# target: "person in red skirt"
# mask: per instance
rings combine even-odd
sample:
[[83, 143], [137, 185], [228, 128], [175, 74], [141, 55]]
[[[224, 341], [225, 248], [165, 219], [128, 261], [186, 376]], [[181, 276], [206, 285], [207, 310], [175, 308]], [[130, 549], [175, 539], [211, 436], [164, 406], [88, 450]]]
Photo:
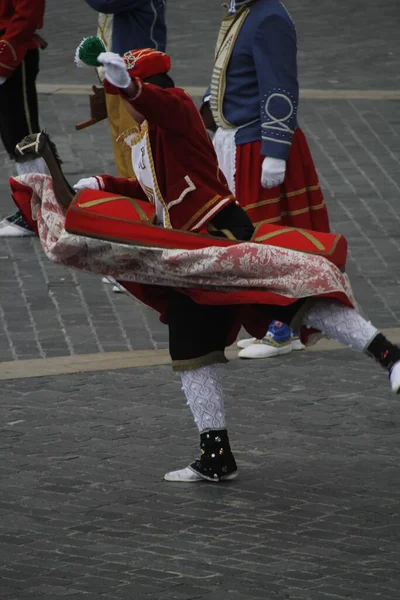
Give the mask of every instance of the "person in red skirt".
[[[245, 1], [231, 0], [229, 10], [222, 23], [217, 44], [211, 87], [205, 97], [201, 111], [210, 121], [211, 113], [216, 126], [214, 141], [220, 167], [227, 179], [231, 190], [256, 227], [265, 223], [270, 223], [325, 232], [329, 232], [329, 222], [327, 210], [306, 138], [296, 122], [299, 97], [296, 56], [297, 52], [296, 33], [291, 17], [279, 0], [259, 0]], [[302, 349], [303, 345], [287, 325], [275, 320], [262, 340], [239, 340], [240, 358], [264, 358]]]

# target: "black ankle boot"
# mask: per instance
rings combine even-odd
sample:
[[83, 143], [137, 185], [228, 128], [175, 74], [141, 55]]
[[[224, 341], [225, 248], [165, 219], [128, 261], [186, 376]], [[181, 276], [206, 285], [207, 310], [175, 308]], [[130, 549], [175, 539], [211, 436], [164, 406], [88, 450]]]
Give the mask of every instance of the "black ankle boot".
[[236, 475], [237, 471], [237, 467], [235, 459], [231, 451], [227, 430], [209, 430], [200, 434], [200, 442], [201, 456], [193, 462], [190, 466], [192, 470], [198, 473], [205, 479], [212, 481], [218, 481], [226, 479], [233, 479]]
[[378, 333], [369, 344], [365, 351], [371, 356], [384, 368], [390, 372], [395, 363], [397, 363], [400, 359], [400, 348], [388, 341], [382, 333]]

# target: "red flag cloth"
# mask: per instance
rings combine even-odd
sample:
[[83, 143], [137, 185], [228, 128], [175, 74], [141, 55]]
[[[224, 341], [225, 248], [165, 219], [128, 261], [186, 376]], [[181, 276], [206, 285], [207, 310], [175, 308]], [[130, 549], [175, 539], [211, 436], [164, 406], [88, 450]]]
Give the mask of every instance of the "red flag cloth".
[[[65, 229], [71, 233], [133, 245], [150, 245], [161, 248], [193, 250], [213, 246], [227, 247], [239, 243], [232, 240], [153, 226], [154, 209], [151, 203], [99, 190], [86, 190], [80, 191], [74, 198], [66, 214]], [[270, 245], [322, 256], [344, 271], [347, 254], [347, 243], [345, 238], [341, 235], [261, 223], [256, 229], [252, 239], [253, 242]], [[14, 194], [16, 201], [19, 195]], [[13, 183], [13, 191], [16, 189]]]
[[[167, 289], [172, 288], [186, 294], [199, 304], [220, 305], [237, 305], [236, 322], [230, 333], [229, 342], [233, 342], [242, 324], [252, 336], [258, 337], [265, 332], [269, 317], [263, 314], [263, 305], [287, 306], [302, 298], [323, 297], [334, 298], [350, 306], [355, 304], [349, 281], [333, 263], [343, 264], [346, 246], [343, 236], [297, 229], [271, 227], [258, 230], [265, 236], [272, 235], [259, 243], [238, 242], [180, 230], [166, 229], [149, 224], [148, 217], [152, 215], [152, 206], [148, 203], [96, 190], [85, 190], [75, 196], [71, 206], [66, 213], [55, 197], [52, 180], [49, 176], [33, 174], [10, 180], [13, 197], [19, 207], [31, 210], [31, 219], [37, 221], [40, 240], [46, 255], [57, 263], [93, 273], [114, 277], [137, 298], [158, 311], [162, 321], [166, 323]], [[307, 340], [310, 331], [302, 328], [302, 341]], [[80, 234], [70, 236], [69, 231]]]

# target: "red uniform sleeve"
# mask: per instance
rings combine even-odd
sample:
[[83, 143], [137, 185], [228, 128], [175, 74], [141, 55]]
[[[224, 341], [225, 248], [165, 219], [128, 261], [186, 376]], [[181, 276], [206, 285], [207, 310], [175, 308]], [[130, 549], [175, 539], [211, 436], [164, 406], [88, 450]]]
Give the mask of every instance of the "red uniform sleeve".
[[148, 199], [137, 180], [119, 178], [105, 174], [97, 177], [102, 190], [135, 199], [146, 201], [148, 201]]
[[[139, 88], [137, 97], [129, 100], [133, 107], [145, 117], [149, 122], [162, 128], [174, 131], [178, 134], [183, 135], [188, 134], [192, 122], [194, 118], [201, 118], [199, 113], [191, 98], [183, 89], [177, 88], [170, 88], [164, 89], [149, 83], [147, 84], [138, 79], [135, 80]], [[121, 91], [121, 96], [126, 99], [126, 95]]]
[[22, 62], [28, 49], [32, 48], [32, 41], [35, 31], [43, 26], [43, 21], [45, 6], [45, 0], [16, 0], [14, 3], [14, 13], [7, 24], [6, 29], [0, 41], [0, 75], [4, 77], [10, 77], [13, 72]]

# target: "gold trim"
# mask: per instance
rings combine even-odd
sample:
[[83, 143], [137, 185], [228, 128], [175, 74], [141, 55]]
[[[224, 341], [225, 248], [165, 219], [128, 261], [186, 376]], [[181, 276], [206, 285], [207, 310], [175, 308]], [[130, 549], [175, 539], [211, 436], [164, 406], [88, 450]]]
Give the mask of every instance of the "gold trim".
[[141, 125], [135, 124], [120, 135], [117, 139], [118, 143], [125, 142], [126, 138], [133, 134], [133, 137], [128, 145], [132, 148], [144, 140], [146, 147], [152, 177], [154, 186], [154, 190], [146, 185], [144, 190], [142, 185], [138, 179], [137, 180], [148, 198], [154, 205], [157, 210], [156, 201], [158, 200], [162, 207], [164, 212], [165, 228], [172, 229], [172, 225], [170, 219], [168, 209], [159, 187], [155, 168], [150, 139], [148, 132], [148, 122], [144, 121]]
[[0, 44], [3, 43], [8, 46], [11, 51], [12, 55], [13, 55], [13, 59], [17, 62], [17, 54], [12, 44], [8, 41], [4, 39], [0, 39]]
[[77, 204], [77, 207], [82, 208], [88, 208], [106, 203], [112, 202], [113, 201], [122, 199], [129, 200], [129, 197], [118, 195], [120, 196], [115, 196], [97, 199], [85, 202], [81, 204]]
[[[124, 196], [114, 196], [112, 197], [102, 198], [85, 202], [81, 204], [76, 204], [77, 207], [81, 209], [85, 208], [89, 208], [118, 200], [125, 200], [129, 202], [136, 210], [141, 221], [149, 221], [151, 217], [149, 218], [136, 199]], [[95, 215], [106, 218], [110, 218], [110, 217], [103, 215]]]
[[283, 198], [288, 198], [300, 195], [307, 192], [311, 192], [320, 190], [320, 185], [306, 187], [292, 192], [283, 193], [278, 197], [273, 198], [264, 200], [248, 205], [244, 207], [246, 211], [261, 206], [277, 203]]
[[316, 254], [326, 256], [331, 256], [335, 251], [340, 239], [342, 238], [341, 234], [336, 234], [335, 238], [329, 250], [326, 249], [321, 242], [314, 237], [309, 231], [296, 228], [289, 227], [277, 232], [272, 232], [261, 237], [253, 236], [253, 241], [257, 243], [261, 243], [278, 235], [289, 232], [294, 231], [301, 233], [311, 242], [318, 248], [318, 252], [310, 250], [297, 250], [290, 248], [288, 249], [309, 254]]
[[146, 213], [138, 203], [137, 199], [131, 198], [127, 198], [129, 202], [135, 209], [136, 210], [141, 221], [149, 221], [152, 217], [153, 219], [153, 215], [149, 218]]
[[150, 140], [148, 133], [148, 125], [145, 121], [145, 134], [146, 138], [145, 140], [149, 159], [150, 167], [155, 187], [155, 191], [158, 200], [162, 206], [164, 211], [164, 218], [165, 220], [164, 227], [168, 229], [172, 229], [172, 226], [167, 206], [159, 188], [154, 162], [153, 158], [151, 145]]
[[208, 209], [220, 199], [222, 198], [220, 195], [216, 195], [198, 210], [181, 229], [184, 231], [190, 228], [196, 220], [202, 216]]
[[[223, 233], [226, 238], [233, 241], [238, 241], [237, 239], [230, 230], [226, 229], [220, 229], [222, 230], [217, 229], [211, 222], [207, 224], [207, 231], [210, 232], [219, 233]], [[222, 237], [220, 236], [211, 236], [214, 237]]]
[[226, 236], [226, 238], [230, 240], [237, 241], [237, 239], [230, 230], [226, 229], [221, 229], [223, 230], [219, 230]]
[[303, 188], [301, 190], [297, 190], [292, 192], [283, 193], [282, 195], [287, 198], [299, 195], [303, 193], [308, 192], [316, 191], [320, 190], [320, 185], [318, 184], [316, 185]]
[[313, 234], [306, 230], [298, 228], [289, 228], [291, 227], [277, 231], [271, 232], [260, 237], [255, 240], [260, 243], [274, 237], [295, 231], [302, 235], [312, 243], [314, 244], [317, 249], [321, 251], [325, 251], [326, 249], [325, 247]]
[[323, 200], [319, 205], [311, 206], [308, 208], [311, 210], [318, 210], [322, 209], [325, 205], [325, 201]]
[[225, 355], [224, 351], [214, 351], [210, 353], [201, 357], [197, 357], [192, 359], [180, 360], [172, 360], [172, 369], [177, 372], [181, 371], [197, 369], [203, 366], [210, 365], [216, 363], [225, 363], [229, 362]]
[[253, 225], [257, 228], [262, 225], [267, 224], [279, 223], [281, 220], [281, 216], [280, 216], [272, 218], [263, 220], [256, 223], [253, 223]]
[[137, 124], [136, 124], [123, 131], [116, 139], [116, 142], [120, 144], [126, 144], [125, 139], [130, 135], [136, 135], [136, 134], [140, 135], [141, 127]]
[[257, 227], [262, 224], [266, 224], [270, 223], [279, 222], [283, 216], [295, 216], [309, 212], [318, 210], [322, 209], [325, 205], [325, 201], [322, 201], [319, 205], [311, 206], [293, 211], [285, 211], [281, 212], [279, 217], [275, 217], [270, 219], [268, 219], [254, 223], [255, 226]]
[[0, 66], [11, 71], [14, 71], [14, 69], [15, 68], [11, 67], [10, 66], [0, 62]]
[[226, 71], [236, 40], [245, 21], [250, 11], [249, 7], [244, 6], [231, 15], [224, 18], [222, 22], [218, 36], [215, 54], [214, 65], [211, 79], [210, 96], [210, 105], [216, 125], [231, 129], [236, 127], [226, 120], [223, 113], [223, 103], [226, 86]]
[[264, 200], [251, 204], [245, 206], [244, 209], [246, 211], [262, 206], [279, 203], [281, 200], [281, 196], [273, 198]]

